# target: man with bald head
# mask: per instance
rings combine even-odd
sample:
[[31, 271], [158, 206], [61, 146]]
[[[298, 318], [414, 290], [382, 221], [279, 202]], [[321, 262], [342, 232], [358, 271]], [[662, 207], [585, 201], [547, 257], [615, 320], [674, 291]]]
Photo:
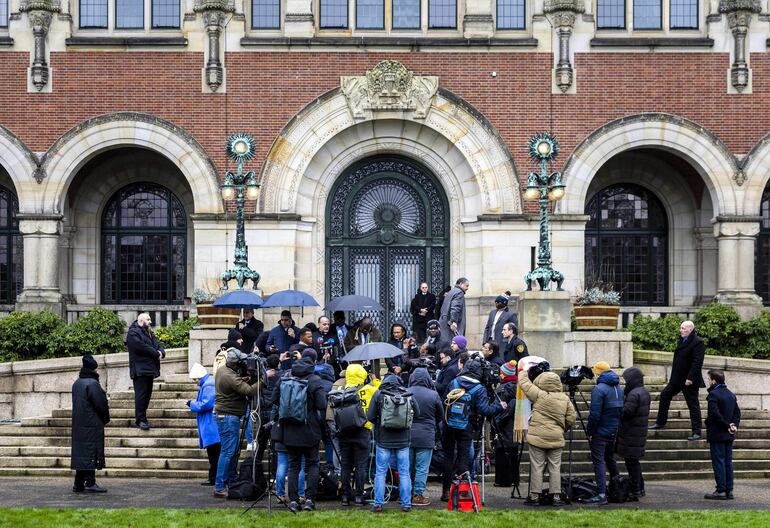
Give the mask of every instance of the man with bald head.
[[146, 413], [152, 393], [154, 379], [160, 376], [160, 359], [165, 357], [165, 350], [160, 344], [152, 331], [152, 322], [149, 314], [143, 313], [138, 316], [136, 321], [132, 323], [128, 331], [126, 341], [129, 357], [130, 376], [133, 382], [135, 397], [135, 420], [138, 427], [145, 431], [150, 429], [150, 425], [147, 419]]
[[705, 346], [701, 338], [696, 335], [694, 323], [690, 321], [683, 321], [680, 326], [680, 338], [674, 353], [673, 363], [668, 383], [661, 393], [659, 410], [656, 422], [650, 429], [661, 429], [665, 427], [672, 398], [682, 391], [689, 410], [692, 433], [687, 439], [691, 441], [701, 440], [701, 414], [699, 402], [699, 389], [705, 387], [702, 373], [705, 351]]

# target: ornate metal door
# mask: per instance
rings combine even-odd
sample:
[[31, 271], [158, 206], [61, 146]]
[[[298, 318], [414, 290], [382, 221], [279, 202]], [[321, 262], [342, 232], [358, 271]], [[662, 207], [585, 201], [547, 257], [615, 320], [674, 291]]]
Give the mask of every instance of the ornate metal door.
[[[327, 231], [328, 297], [349, 294], [367, 295], [379, 301], [385, 308], [386, 312], [370, 314], [385, 336], [391, 324], [398, 322], [411, 329], [410, 303], [422, 280], [427, 281], [431, 290], [438, 294], [448, 279], [448, 208], [444, 194], [432, 175], [418, 164], [399, 158], [375, 158], [351, 167], [333, 188], [328, 208]], [[363, 313], [354, 313], [348, 320], [360, 319]]]

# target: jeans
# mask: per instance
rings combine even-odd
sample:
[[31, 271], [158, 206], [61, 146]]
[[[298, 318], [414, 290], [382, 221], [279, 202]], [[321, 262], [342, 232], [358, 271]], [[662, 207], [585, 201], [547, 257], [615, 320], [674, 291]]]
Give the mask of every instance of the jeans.
[[368, 472], [368, 465], [369, 457], [371, 432], [365, 428], [358, 432], [338, 435], [340, 446], [342, 495], [348, 498], [351, 498], [351, 487], [350, 482], [355, 468], [355, 496], [363, 496], [365, 483]]
[[661, 391], [660, 398], [659, 410], [656, 423], [662, 427], [666, 424], [671, 401], [680, 391], [683, 395], [690, 413], [691, 429], [694, 434], [701, 434], [701, 415], [699, 399], [699, 387], [694, 384], [690, 386], [682, 386], [669, 384]]
[[299, 500], [299, 476], [301, 472], [301, 468], [304, 459], [304, 468], [306, 486], [305, 495], [308, 500], [315, 501], [319, 478], [319, 455], [318, 444], [310, 447], [305, 447], [287, 446], [287, 452], [289, 465], [288, 482], [288, 492], [290, 500], [296, 502]]
[[[459, 475], [470, 470], [471, 461], [472, 435], [472, 431], [465, 429], [455, 429], [445, 425], [443, 437], [444, 465], [442, 480], [442, 488], [444, 492], [448, 492], [451, 486], [452, 481], [455, 475]], [[455, 462], [455, 447], [457, 452]]]
[[711, 459], [716, 485], [716, 492], [721, 493], [732, 493], [734, 481], [733, 474], [733, 460], [732, 456], [733, 448], [733, 441], [715, 442], [709, 444]]
[[613, 456], [614, 448], [614, 439], [609, 439], [598, 435], [594, 435], [591, 440], [590, 445], [592, 462], [594, 467], [595, 479], [597, 486], [598, 494], [606, 494], [606, 471], [609, 470], [610, 475], [613, 476], [620, 474], [618, 468]]
[[399, 449], [392, 449], [384, 448], [378, 445], [376, 448], [376, 471], [374, 485], [374, 506], [382, 506], [384, 503], [386, 476], [390, 463], [391, 456], [395, 455], [397, 464], [397, 468], [399, 479], [399, 494], [403, 508], [411, 508], [412, 487], [409, 462], [410, 449], [407, 447]]
[[639, 458], [625, 458], [624, 460], [631, 482], [630, 490], [635, 493], [642, 492], [645, 488], [641, 464]]
[[253, 421], [251, 418], [251, 410], [250, 405], [247, 405], [246, 414], [243, 420], [244, 425], [245, 429], [245, 439], [248, 444], [252, 443], [254, 439], [253, 436], [252, 425]]
[[[281, 497], [286, 496], [285, 487], [285, 483], [288, 472], [288, 454], [284, 451], [277, 451], [277, 466], [275, 474], [275, 490], [277, 495]], [[299, 474], [299, 480], [298, 484], [300, 497], [305, 497], [305, 484], [304, 480], [305, 472], [305, 461], [303, 457], [301, 464], [301, 470]]]
[[229, 415], [217, 415], [215, 418], [220, 436], [221, 450], [220, 456], [218, 461], [215, 485], [215, 491], [224, 491], [229, 483], [235, 480], [237, 477], [236, 469], [237, 463], [236, 453], [238, 449], [238, 442], [240, 438], [240, 427], [241, 421], [240, 417]]
[[154, 380], [153, 376], [136, 376], [133, 380], [133, 384], [135, 396], [135, 420], [137, 424], [147, 421], [146, 413], [151, 397], [153, 388]]
[[410, 464], [414, 471], [413, 492], [415, 496], [423, 496], [425, 491], [433, 450], [430, 448], [410, 448]]

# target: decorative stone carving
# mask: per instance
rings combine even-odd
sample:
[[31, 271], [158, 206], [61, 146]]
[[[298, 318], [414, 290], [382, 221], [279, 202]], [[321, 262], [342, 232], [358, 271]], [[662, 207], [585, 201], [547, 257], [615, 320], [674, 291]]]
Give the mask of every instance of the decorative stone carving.
[[26, 12], [33, 31], [34, 41], [34, 57], [31, 70], [32, 83], [39, 92], [49, 83], [49, 69], [46, 57], [46, 40], [51, 23], [53, 18], [53, 14], [60, 11], [60, 6], [58, 1], [52, 0], [25, 0], [20, 4], [19, 11], [23, 13]]
[[573, 79], [573, 70], [570, 59], [569, 43], [576, 19], [576, 15], [584, 12], [584, 6], [581, 0], [546, 0], [544, 7], [544, 13], [548, 14], [557, 32], [559, 40], [558, 61], [555, 70], [555, 80], [556, 84], [562, 92], [566, 92], [572, 85]]
[[742, 168], [736, 170], [733, 177], [734, 180], [738, 186], [742, 186], [745, 182], [747, 178]]
[[746, 37], [753, 14], [761, 12], [761, 5], [759, 0], [720, 0], [719, 12], [727, 15], [727, 20], [734, 37], [734, 60], [730, 72], [731, 84], [738, 92], [742, 92], [748, 86], [749, 78], [749, 69], [746, 60]]
[[416, 76], [398, 61], [386, 60], [381, 62], [371, 70], [367, 71], [365, 76], [341, 76], [341, 89], [346, 98], [352, 114], [356, 118], [365, 118], [368, 110], [414, 110], [414, 117], [422, 119], [426, 117], [438, 89], [438, 76]]
[[224, 70], [220, 56], [220, 39], [227, 15], [235, 11], [234, 6], [230, 0], [197, 0], [193, 11], [202, 13], [203, 23], [208, 35], [208, 58], [205, 69], [205, 82], [212, 92], [216, 92], [222, 84], [224, 80]]

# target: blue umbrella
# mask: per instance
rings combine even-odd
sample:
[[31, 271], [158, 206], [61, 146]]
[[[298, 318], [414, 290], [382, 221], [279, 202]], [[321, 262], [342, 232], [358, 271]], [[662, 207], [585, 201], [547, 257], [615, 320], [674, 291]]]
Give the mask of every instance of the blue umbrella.
[[344, 295], [346, 296], [337, 297], [333, 299], [325, 306], [325, 310], [330, 312], [339, 311], [361, 311], [365, 312], [380, 311], [384, 311], [384, 308], [375, 300], [369, 297], [360, 295]]
[[276, 307], [302, 307], [302, 317], [304, 314], [304, 306], [319, 306], [316, 300], [306, 292], [295, 290], [284, 290], [275, 293], [269, 296], [262, 306], [263, 308]]
[[223, 295], [213, 302], [213, 306], [217, 307], [232, 308], [256, 308], [261, 307], [264, 303], [263, 299], [258, 294], [253, 291], [247, 290], [236, 290]]

